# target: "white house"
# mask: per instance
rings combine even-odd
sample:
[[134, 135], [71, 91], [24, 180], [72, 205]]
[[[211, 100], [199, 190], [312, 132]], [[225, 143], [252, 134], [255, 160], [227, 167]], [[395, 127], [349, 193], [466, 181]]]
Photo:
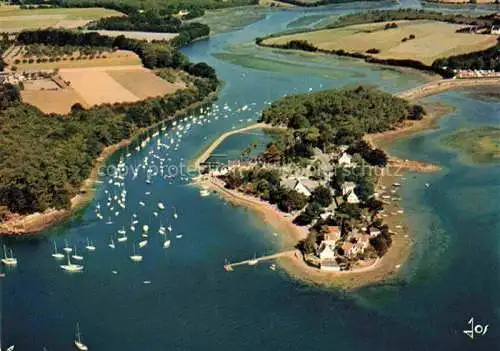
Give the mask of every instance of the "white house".
[[342, 185], [342, 195], [344, 196], [352, 192], [353, 192], [356, 187], [356, 184], [353, 182], [344, 182]]
[[292, 178], [291, 179], [287, 179], [281, 182], [281, 185], [286, 188], [295, 190], [296, 191], [308, 197], [312, 195], [311, 194], [314, 189], [320, 185], [320, 183], [316, 181], [311, 180], [304, 178], [305, 179]]
[[334, 210], [330, 210], [325, 212], [321, 214], [320, 213], [320, 218], [324, 220], [327, 220], [330, 216], [334, 216], [335, 215], [335, 211]]
[[341, 166], [347, 167], [351, 167], [353, 165], [352, 162], [352, 156], [349, 154], [344, 152], [338, 160], [338, 164]]
[[357, 195], [356, 195], [353, 190], [352, 193], [351, 191], [347, 197], [347, 202], [352, 204], [356, 204], [360, 203], [360, 201]]
[[312, 188], [311, 190], [306, 187], [299, 179], [296, 183], [296, 184], [293, 189], [299, 193], [300, 193], [308, 197], [311, 196]]
[[212, 176], [216, 177], [221, 176], [227, 175], [229, 173], [229, 169], [226, 167], [222, 167], [217, 169], [213, 171], [212, 172]]
[[334, 246], [330, 245], [322, 244], [322, 246], [320, 249], [320, 269], [324, 271], [340, 271], [340, 268], [335, 259], [336, 255], [334, 250]]
[[373, 238], [378, 236], [382, 233], [381, 232], [380, 230], [375, 228], [371, 228], [369, 234], [370, 238]]

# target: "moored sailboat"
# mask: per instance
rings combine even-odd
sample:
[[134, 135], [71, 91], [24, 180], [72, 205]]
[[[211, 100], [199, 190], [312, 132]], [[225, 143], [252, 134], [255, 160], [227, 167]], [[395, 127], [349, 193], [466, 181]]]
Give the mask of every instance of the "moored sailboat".
[[74, 340], [74, 344], [78, 350], [85, 351], [89, 350], [88, 349], [87, 345], [85, 345], [82, 341], [81, 334], [79, 328], [79, 323], [77, 323], [76, 326], [76, 335], [75, 333], [76, 339]]
[[57, 246], [55, 241], [53, 242], [54, 246], [54, 254], [53, 252], [52, 257], [56, 258], [57, 259], [62, 259], [64, 258], [64, 254], [58, 252], [57, 250]]

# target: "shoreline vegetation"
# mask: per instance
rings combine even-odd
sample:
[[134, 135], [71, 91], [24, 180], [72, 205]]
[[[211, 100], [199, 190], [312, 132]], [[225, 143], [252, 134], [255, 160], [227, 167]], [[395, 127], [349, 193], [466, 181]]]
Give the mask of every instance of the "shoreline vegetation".
[[[412, 241], [398, 200], [385, 205], [385, 212], [396, 214], [385, 220], [390, 227], [398, 226], [398, 234], [392, 236], [392, 244], [386, 254], [352, 270], [333, 272], [326, 272], [305, 262], [303, 254], [299, 250], [293, 255], [287, 254], [277, 260], [289, 275], [302, 281], [315, 284], [339, 287], [349, 289], [377, 282], [392, 276], [404, 263], [409, 253]], [[192, 165], [200, 166], [201, 175], [195, 184], [202, 189], [214, 191], [224, 199], [234, 204], [253, 210], [262, 219], [277, 231], [283, 233], [284, 250], [288, 250], [298, 242], [306, 240], [308, 235], [308, 229], [294, 223], [294, 216], [280, 210], [266, 201], [234, 189], [229, 189], [223, 180], [210, 175], [203, 175], [203, 162], [218, 145], [229, 136], [242, 131], [241, 129], [228, 131], [215, 140], [198, 156], [192, 161]], [[397, 128], [379, 133], [366, 134], [364, 138], [371, 146], [386, 148], [394, 141], [400, 138], [435, 126], [435, 121], [450, 111], [448, 108], [439, 104], [430, 104], [426, 106], [427, 113], [422, 119], [409, 121], [399, 124]], [[394, 172], [383, 172], [377, 181], [377, 187], [390, 188], [393, 184], [401, 181], [404, 176], [399, 172], [435, 172], [441, 169], [436, 166], [413, 160], [400, 160], [388, 154], [388, 168]], [[259, 123], [242, 129], [255, 128], [276, 128], [268, 124]]]
[[[307, 51], [361, 59], [369, 63], [412, 68], [450, 78], [454, 77], [456, 70], [473, 70], [500, 71], [495, 58], [500, 46], [498, 39], [494, 41], [494, 33], [488, 34], [492, 27], [499, 25], [500, 19], [494, 14], [474, 17], [460, 14], [449, 14], [420, 10], [406, 9], [384, 10], [353, 14], [340, 17], [335, 23], [321, 28], [293, 30], [256, 38], [255, 42], [258, 46], [283, 49]], [[443, 40], [443, 36], [429, 35], [428, 30], [423, 28], [405, 29], [413, 21], [433, 21], [462, 26], [451, 34], [447, 32], [445, 37], [452, 35], [460, 35], [464, 38], [471, 39], [477, 39], [470, 43], [470, 50], [466, 52], [461, 51], [455, 52], [452, 47], [442, 53], [440, 44], [432, 41]], [[338, 35], [345, 36], [344, 42], [359, 42], [363, 36], [379, 36], [376, 42], [369, 41], [372, 46], [361, 49], [349, 49], [341, 45], [332, 47], [329, 43], [326, 32], [335, 30], [340, 31]], [[410, 32], [414, 31], [422, 30], [427, 41], [425, 45], [431, 49], [415, 51], [411, 43], [423, 39]], [[376, 45], [386, 42], [390, 39], [394, 42], [395, 48], [384, 48], [383, 53]], [[475, 43], [479, 38], [490, 45], [478, 47]], [[414, 58], [417, 53], [425, 56], [425, 60]], [[312, 35], [322, 44], [312, 43]], [[400, 32], [402, 37], [394, 38], [394, 33]], [[381, 41], [380, 35], [387, 36], [386, 40]], [[408, 51], [405, 56], [403, 48], [404, 44]], [[410, 36], [404, 36], [405, 31], [409, 31]], [[381, 28], [369, 27], [380, 24]], [[387, 52], [397, 52], [391, 55]], [[448, 56], [443, 58], [439, 55]]]
[[[72, 31], [48, 29], [50, 30], [23, 31], [16, 38], [16, 44], [40, 44], [57, 47], [69, 45], [76, 46], [115, 47], [135, 52], [140, 58], [144, 66], [153, 70], [159, 77], [168, 81], [175, 71], [184, 81], [187, 87], [174, 93], [130, 103], [105, 104], [87, 109], [76, 103], [70, 113], [64, 116], [55, 114], [46, 115], [36, 108], [21, 102], [20, 88], [11, 84], [2, 84], [0, 91], [0, 122], [3, 128], [2, 143], [5, 147], [2, 160], [3, 167], [0, 172], [0, 234], [19, 234], [38, 231], [68, 216], [72, 209], [79, 207], [86, 202], [81, 193], [82, 185], [86, 183], [84, 190], [90, 186], [86, 180], [91, 176], [97, 159], [110, 154], [136, 135], [150, 127], [166, 121], [188, 109], [216, 96], [220, 83], [213, 68], [204, 63], [193, 64], [175, 47], [164, 41], [150, 43], [121, 36], [114, 38], [92, 33], [81, 33]], [[30, 150], [33, 142], [39, 143], [36, 152]], [[39, 220], [33, 213], [46, 213]], [[22, 127], [23, 133], [15, 132]], [[18, 165], [11, 168], [5, 165]]]
[[27, 215], [14, 215], [11, 219], [4, 222], [0, 222], [0, 235], [20, 235], [37, 233], [70, 218], [73, 215], [85, 207], [92, 199], [95, 193], [95, 187], [98, 183], [99, 176], [98, 171], [104, 165], [107, 160], [117, 152], [124, 149], [150, 131], [160, 126], [173, 121], [185, 115], [191, 111], [217, 98], [218, 90], [211, 93], [201, 101], [198, 101], [183, 109], [175, 112], [170, 119], [166, 119], [149, 126], [137, 130], [132, 136], [117, 143], [104, 148], [98, 158], [95, 159], [95, 163], [88, 178], [84, 180], [78, 194], [71, 198], [71, 205], [69, 209], [48, 209], [47, 211], [40, 213], [39, 212]]

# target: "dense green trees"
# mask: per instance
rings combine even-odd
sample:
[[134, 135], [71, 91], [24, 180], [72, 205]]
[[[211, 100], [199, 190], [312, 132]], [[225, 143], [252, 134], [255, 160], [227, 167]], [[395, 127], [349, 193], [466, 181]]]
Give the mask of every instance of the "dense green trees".
[[233, 169], [228, 175], [221, 177], [225, 182], [225, 186], [229, 189], [235, 189], [259, 197], [264, 200], [277, 205], [279, 209], [285, 212], [290, 212], [299, 210], [308, 204], [308, 198], [304, 195], [294, 190], [284, 188], [280, 184], [280, 176], [278, 171], [257, 167], [247, 170]]
[[[76, 46], [106, 48], [113, 48], [133, 51], [140, 57], [145, 67], [150, 68], [165, 68], [167, 67], [183, 69], [194, 75], [215, 80], [215, 71], [210, 67], [201, 63], [194, 65], [188, 62], [188, 60], [177, 48], [181, 43], [179, 40], [174, 47], [171, 43], [164, 41], [157, 41], [149, 42], [141, 40], [129, 39], [122, 35], [115, 38], [101, 35], [97, 33], [83, 33], [66, 30], [56, 29], [47, 29], [43, 30], [24, 31], [19, 34], [17, 39], [19, 43], [24, 45], [37, 44], [41, 44], [55, 46]], [[196, 23], [189, 26], [192, 27], [197, 27]], [[188, 41], [193, 38], [187, 38]]]
[[298, 225], [303, 226], [311, 224], [313, 221], [319, 217], [322, 212], [323, 214], [323, 209], [322, 205], [316, 202], [312, 202], [307, 205], [307, 206], [304, 211], [299, 214], [294, 220], [293, 222]]
[[20, 102], [20, 95], [19, 88], [10, 84], [0, 84], [0, 110], [6, 109], [10, 107], [18, 105]]
[[483, 70], [489, 70], [500, 71], [500, 41], [494, 46], [483, 51], [479, 51], [466, 54], [451, 56], [452, 57], [438, 59], [433, 62], [432, 66], [438, 68], [447, 67], [448, 70], [458, 69]]
[[190, 23], [184, 23], [179, 19], [169, 14], [163, 15], [158, 11], [152, 10], [141, 13], [136, 13], [126, 17], [121, 16], [113, 17], [103, 18], [93, 23], [88, 27], [91, 29], [103, 29], [108, 30], [131, 31], [162, 32], [171, 33], [179, 33], [178, 37], [172, 40], [172, 45], [179, 47], [185, 46], [198, 38], [204, 37], [209, 35], [210, 29], [207, 25], [194, 22]]
[[311, 203], [316, 203], [320, 205], [322, 207], [327, 207], [332, 203], [333, 199], [331, 192], [327, 187], [323, 186], [318, 186], [318, 187], [314, 189], [311, 195], [310, 200]]
[[418, 114], [420, 118], [425, 111], [420, 107], [414, 107], [404, 100], [383, 92], [362, 87], [352, 89], [329, 90], [285, 97], [274, 103], [263, 112], [261, 121], [274, 125], [290, 127], [291, 131], [282, 135], [278, 143], [272, 145], [272, 151], [268, 148], [264, 154], [264, 158], [278, 160], [299, 157], [312, 157], [314, 146], [327, 151], [334, 145], [350, 145], [356, 149], [351, 153], [358, 153], [368, 162], [373, 165], [385, 166], [388, 159], [382, 150], [372, 150], [369, 145], [360, 140], [365, 133], [375, 133], [392, 129], [399, 123]]

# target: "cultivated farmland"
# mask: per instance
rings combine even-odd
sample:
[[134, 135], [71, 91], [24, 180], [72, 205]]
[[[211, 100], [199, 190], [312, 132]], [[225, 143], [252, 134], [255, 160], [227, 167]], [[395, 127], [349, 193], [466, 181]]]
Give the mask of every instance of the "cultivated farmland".
[[34, 81], [26, 81], [21, 94], [24, 101], [37, 107], [45, 113], [68, 113], [73, 105], [78, 103], [87, 108], [95, 105], [134, 102], [145, 99], [170, 94], [186, 87], [183, 82], [170, 83], [158, 77], [151, 71], [141, 66], [115, 66], [117, 67], [69, 68], [61, 69], [49, 79]]
[[102, 8], [64, 8], [42, 9], [21, 9], [17, 6], [0, 6], [0, 32], [15, 32], [27, 29], [33, 29], [53, 27], [74, 28], [84, 25], [91, 21], [106, 17], [124, 15], [119, 12]]
[[[266, 39], [264, 44], [284, 44], [294, 40], [304, 40], [321, 49], [328, 50], [344, 50], [348, 52], [367, 54], [366, 50], [375, 49], [381, 51], [371, 56], [383, 59], [414, 59], [429, 65], [436, 59], [485, 49], [495, 45], [498, 35], [463, 33], [456, 33], [457, 29], [464, 26], [436, 21], [418, 20], [420, 21], [395, 21], [398, 28], [384, 29], [388, 22], [357, 25], [325, 30], [321, 30]], [[411, 40], [410, 36], [415, 36]]]
[[136, 54], [130, 51], [119, 50], [113, 51], [109, 49], [105, 48], [98, 50], [94, 48], [87, 53], [84, 49], [72, 48], [67, 52], [62, 52], [62, 48], [38, 45], [35, 47], [17, 47], [12, 49], [4, 56], [4, 60], [8, 65], [8, 69], [15, 67], [19, 71], [47, 70], [58, 68], [74, 68], [91, 67], [118, 66], [141, 65], [141, 60]]

